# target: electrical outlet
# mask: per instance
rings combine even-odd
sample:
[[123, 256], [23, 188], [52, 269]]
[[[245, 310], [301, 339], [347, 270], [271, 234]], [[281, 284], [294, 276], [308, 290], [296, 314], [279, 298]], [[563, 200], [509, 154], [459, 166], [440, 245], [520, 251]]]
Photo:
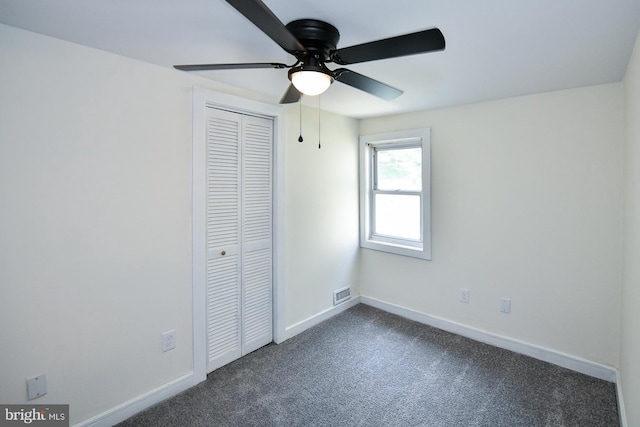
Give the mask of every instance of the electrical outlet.
[[161, 347], [162, 352], [165, 352], [175, 348], [176, 346], [176, 339], [175, 334], [176, 334], [175, 330], [169, 330], [171, 331], [164, 332], [162, 335], [162, 349]]
[[467, 303], [468, 305], [469, 301], [469, 290], [464, 288], [463, 288], [460, 289], [460, 294], [459, 298], [460, 302]]
[[507, 314], [510, 314], [511, 306], [511, 300], [506, 298], [501, 298], [500, 303], [500, 312]]

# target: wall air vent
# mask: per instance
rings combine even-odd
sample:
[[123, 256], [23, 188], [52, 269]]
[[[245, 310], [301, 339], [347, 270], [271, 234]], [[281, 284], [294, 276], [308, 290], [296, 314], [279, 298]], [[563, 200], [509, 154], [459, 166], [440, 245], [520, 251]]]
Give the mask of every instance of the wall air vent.
[[350, 285], [346, 287], [342, 288], [335, 291], [334, 292], [333, 296], [334, 306], [339, 304], [350, 299], [351, 297], [351, 290]]

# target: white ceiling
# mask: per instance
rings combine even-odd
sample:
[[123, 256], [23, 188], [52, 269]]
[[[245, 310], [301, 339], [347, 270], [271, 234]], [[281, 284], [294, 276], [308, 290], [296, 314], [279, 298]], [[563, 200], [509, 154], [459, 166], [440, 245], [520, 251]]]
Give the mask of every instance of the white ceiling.
[[[313, 18], [327, 21], [339, 29], [341, 36], [338, 48], [435, 27], [443, 31], [447, 46], [445, 51], [352, 65], [348, 68], [404, 90], [405, 94], [392, 101], [384, 101], [337, 82], [321, 97], [322, 109], [358, 118], [466, 104], [527, 94], [619, 81], [623, 78], [640, 25], [640, 0], [321, 0], [263, 0], [284, 24], [296, 19]], [[293, 58], [223, 0], [0, 0], [0, 22], [6, 24], [111, 52], [166, 67], [176, 64], [248, 62], [271, 62], [294, 63]], [[256, 69], [252, 70], [198, 72], [203, 77], [257, 92], [263, 97], [277, 103], [288, 86], [287, 69]], [[317, 105], [317, 98], [305, 97], [304, 104]]]

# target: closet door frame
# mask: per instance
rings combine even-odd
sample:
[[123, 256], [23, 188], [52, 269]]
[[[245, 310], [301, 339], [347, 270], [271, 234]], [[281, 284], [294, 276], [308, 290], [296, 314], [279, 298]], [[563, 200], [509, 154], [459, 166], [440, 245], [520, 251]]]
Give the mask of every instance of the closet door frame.
[[193, 347], [193, 372], [196, 383], [206, 380], [207, 373], [206, 300], [206, 124], [206, 108], [216, 108], [242, 114], [264, 117], [273, 120], [274, 145], [273, 150], [273, 283], [273, 334], [274, 342], [279, 343], [285, 339], [284, 306], [284, 192], [285, 184], [284, 180], [285, 114], [283, 107], [260, 102], [201, 88], [193, 87], [193, 107], [192, 162], [191, 166], [192, 182], [192, 247]]

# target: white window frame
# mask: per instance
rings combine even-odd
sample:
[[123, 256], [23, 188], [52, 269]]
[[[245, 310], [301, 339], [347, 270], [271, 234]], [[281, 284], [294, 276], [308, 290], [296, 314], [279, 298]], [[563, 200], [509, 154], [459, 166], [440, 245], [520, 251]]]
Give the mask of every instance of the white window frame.
[[[394, 132], [360, 136], [360, 166], [360, 246], [364, 248], [418, 258], [427, 260], [431, 260], [431, 195], [430, 128], [424, 128]], [[374, 194], [419, 194], [421, 198], [421, 237], [418, 241], [375, 235], [373, 232]], [[376, 190], [374, 183], [374, 164], [373, 153], [376, 149], [400, 149], [413, 146], [422, 146], [422, 192], [399, 192]]]

